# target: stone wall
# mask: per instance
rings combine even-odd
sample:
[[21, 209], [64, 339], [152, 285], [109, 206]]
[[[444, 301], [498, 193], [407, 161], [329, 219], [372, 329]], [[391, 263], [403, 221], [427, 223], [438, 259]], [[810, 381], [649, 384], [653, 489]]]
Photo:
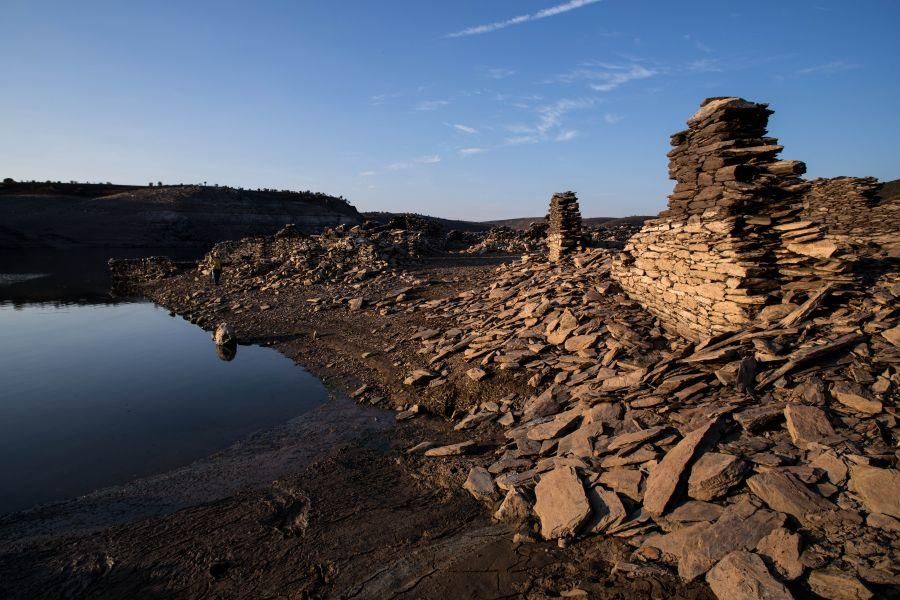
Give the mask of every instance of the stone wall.
[[669, 199], [669, 208], [630, 239], [613, 272], [627, 293], [657, 315], [666, 327], [690, 339], [744, 327], [762, 307], [779, 282], [771, 275], [777, 261], [773, 251], [773, 219], [797, 201], [809, 186], [798, 177], [806, 170], [802, 162], [776, 159], [782, 148], [773, 137], [766, 137], [766, 125], [770, 111], [766, 105], [735, 98], [707, 99], [688, 122], [689, 128], [672, 136], [669, 173], [677, 183]]
[[[630, 239], [612, 272], [626, 292], [658, 317], [665, 327], [693, 340], [746, 327], [766, 305], [781, 302], [785, 295], [810, 294], [826, 285], [839, 286], [857, 280], [862, 257], [871, 257], [876, 246], [886, 255], [897, 248], [895, 240], [900, 229], [896, 200], [883, 201], [877, 198], [878, 183], [872, 178], [841, 178], [809, 182], [800, 178], [806, 167], [801, 161], [777, 159], [782, 147], [765, 132], [770, 111], [767, 105], [732, 97], [708, 99], [688, 122], [688, 129], [671, 136], [669, 175], [677, 181], [666, 210]], [[869, 221], [875, 219], [885, 221], [874, 226]]]
[[816, 179], [811, 182], [811, 188], [803, 197], [802, 216], [825, 227], [827, 231], [827, 237], [835, 242], [855, 249], [857, 253], [879, 257], [900, 258], [900, 196], [889, 196], [882, 192], [883, 184], [872, 177], [838, 177], [827, 179]]

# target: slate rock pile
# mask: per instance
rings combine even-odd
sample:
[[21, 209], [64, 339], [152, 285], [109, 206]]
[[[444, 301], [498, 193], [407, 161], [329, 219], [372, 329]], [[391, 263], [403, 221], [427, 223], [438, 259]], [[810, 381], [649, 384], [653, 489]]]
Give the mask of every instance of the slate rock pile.
[[364, 281], [416, 259], [422, 238], [421, 232], [380, 227], [368, 228], [364, 225], [351, 227], [342, 226], [327, 229], [319, 235], [306, 236], [292, 229], [281, 231], [273, 236], [248, 238], [235, 242], [223, 242], [216, 245], [200, 262], [198, 268], [204, 272], [208, 270], [213, 259], [218, 258], [223, 264], [223, 282], [270, 289], [294, 285], [308, 285], [318, 283], [351, 283]]
[[522, 254], [538, 252], [542, 251], [545, 246], [543, 236], [535, 235], [535, 229], [531, 228], [525, 231], [518, 231], [505, 226], [493, 227], [476, 242], [463, 251], [467, 254], [475, 255], [496, 254]]
[[[900, 474], [897, 464], [900, 327], [896, 306], [900, 293], [900, 276], [895, 272], [882, 275], [868, 294], [827, 295], [807, 306], [786, 301], [781, 319], [693, 342], [666, 333], [657, 319], [628, 298], [609, 277], [613, 254], [605, 250], [590, 250], [556, 266], [529, 258], [497, 269], [492, 285], [418, 305], [435, 323], [417, 334], [431, 370], [406, 376], [406, 383], [424, 390], [444, 385], [458, 368], [473, 385], [510, 375], [528, 379], [534, 394], [486, 400], [457, 412], [455, 428], [469, 434], [470, 441], [429, 449], [430, 457], [469, 455], [468, 491], [491, 506], [497, 519], [521, 523], [519, 538], [567, 539], [596, 535], [615, 536], [633, 547], [632, 556], [614, 567], [637, 578], [670, 564], [687, 581], [704, 577], [720, 598], [801, 596], [811, 591], [828, 598], [873, 596], [900, 584]], [[478, 451], [499, 432], [504, 441], [491, 452]], [[746, 589], [769, 590], [748, 596], [735, 595]]]
[[130, 285], [135, 282], [142, 281], [152, 282], [167, 278], [180, 272], [186, 268], [186, 264], [174, 260], [168, 257], [158, 256], [132, 259], [110, 259], [107, 264], [110, 272], [114, 289]]
[[557, 193], [552, 196], [550, 203], [549, 212], [546, 219], [548, 226], [547, 238], [548, 254], [550, 262], [558, 261], [564, 256], [569, 254], [579, 246], [582, 230], [582, 220], [576, 196], [572, 191]]
[[594, 227], [586, 228], [583, 235], [585, 244], [589, 247], [615, 249], [619, 250], [624, 249], [629, 239], [634, 235], [639, 232], [643, 225], [643, 220], [636, 219], [632, 220], [622, 219], [611, 225], [604, 224]]
[[810, 190], [803, 195], [802, 217], [821, 225], [826, 229], [826, 237], [838, 244], [852, 247], [855, 254], [880, 259], [900, 259], [900, 238], [897, 234], [900, 229], [900, 203], [895, 196], [888, 196], [883, 191], [883, 184], [873, 177], [836, 177], [828, 179], [815, 179], [810, 182]]

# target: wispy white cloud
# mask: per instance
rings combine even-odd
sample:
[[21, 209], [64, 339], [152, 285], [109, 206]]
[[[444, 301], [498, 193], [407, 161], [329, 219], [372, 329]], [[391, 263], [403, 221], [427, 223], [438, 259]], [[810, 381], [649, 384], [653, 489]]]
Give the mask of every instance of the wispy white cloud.
[[567, 141], [573, 139], [578, 135], [577, 131], [569, 128], [563, 129], [564, 118], [569, 112], [590, 108], [599, 101], [595, 98], [588, 97], [584, 98], [564, 98], [552, 103], [539, 106], [535, 110], [537, 118], [533, 125], [518, 123], [506, 126], [507, 130], [515, 135], [506, 139], [503, 145], [516, 145], [537, 143], [543, 141]]
[[373, 95], [369, 97], [370, 104], [373, 106], [380, 106], [386, 104], [388, 100], [399, 98], [404, 94], [400, 93], [383, 93], [381, 94]]
[[461, 124], [454, 124], [453, 127], [457, 130], [464, 133], [471, 134], [477, 134], [479, 133], [477, 129]]
[[604, 122], [611, 124], [615, 124], [621, 122], [623, 118], [622, 116], [612, 113], [606, 113], [604, 116]]
[[720, 59], [712, 58], [706, 58], [690, 61], [685, 67], [688, 72], [723, 72], [725, 69], [723, 63]]
[[805, 68], [798, 71], [798, 73], [802, 75], [821, 74], [832, 74], [852, 70], [859, 68], [859, 65], [853, 64], [843, 60], [838, 60]]
[[504, 20], [486, 24], [471, 27], [455, 32], [446, 35], [447, 38], [454, 38], [489, 33], [512, 26], [524, 23], [558, 15], [599, 2], [601, 0], [569, 0], [568, 2], [543, 9], [534, 13], [521, 15]]
[[523, 135], [521, 136], [516, 136], [508, 138], [504, 141], [505, 145], [515, 145], [532, 144], [540, 142], [540, 138], [534, 135]]
[[419, 103], [415, 106], [415, 110], [420, 111], [434, 111], [443, 106], [449, 105], [451, 101], [445, 100], [429, 100], [427, 101], [423, 101]]
[[714, 50], [710, 47], [701, 41], [695, 38], [689, 34], [685, 34], [683, 37], [685, 41], [693, 42], [694, 46], [699, 50], [706, 53], [712, 53]]
[[363, 171], [359, 173], [359, 176], [363, 177], [367, 177], [372, 176], [376, 174], [376, 171], [369, 170], [367, 171]]
[[657, 69], [647, 67], [637, 63], [620, 64], [602, 63], [593, 63], [566, 73], [558, 77], [560, 81], [569, 83], [577, 81], [587, 81], [591, 89], [600, 92], [609, 92], [631, 81], [646, 79], [659, 74]]
[[408, 169], [420, 164], [433, 164], [441, 162], [441, 157], [438, 155], [425, 155], [409, 161], [401, 161], [392, 163], [385, 166], [385, 171], [396, 171]]
[[516, 74], [515, 70], [503, 68], [492, 68], [487, 70], [487, 75], [489, 78], [498, 80], [506, 78]]
[[574, 110], [589, 108], [595, 104], [596, 100], [592, 98], [581, 98], [577, 99], [562, 99], [552, 104], [543, 106], [538, 109], [539, 120], [534, 129], [543, 137], [547, 135], [549, 131], [561, 125], [563, 117], [568, 113]]
[[458, 150], [459, 154], [463, 156], [468, 156], [482, 153], [487, 152], [487, 148], [473, 147], [467, 148], [462, 148]]

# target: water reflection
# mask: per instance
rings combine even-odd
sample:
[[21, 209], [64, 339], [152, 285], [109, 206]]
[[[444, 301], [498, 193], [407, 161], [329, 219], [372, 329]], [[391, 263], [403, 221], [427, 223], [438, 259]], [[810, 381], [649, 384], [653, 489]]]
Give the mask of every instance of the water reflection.
[[232, 361], [236, 357], [237, 351], [237, 343], [233, 342], [225, 344], [215, 344], [216, 352], [219, 359], [226, 362]]
[[[237, 344], [215, 345], [215, 358], [209, 348], [210, 334], [154, 304], [138, 299], [123, 299], [110, 296], [105, 251], [65, 257], [55, 254], [10, 261], [10, 255], [0, 252], [0, 272], [14, 275], [0, 281], [0, 491], [0, 514], [49, 501], [63, 499], [183, 465], [230, 445], [256, 430], [266, 429], [305, 412], [323, 402], [328, 395], [322, 383], [272, 348], [244, 345], [237, 360]], [[47, 271], [48, 260], [64, 271]], [[47, 272], [45, 277], [23, 276]]]
[[11, 304], [18, 307], [33, 303], [46, 303], [56, 306], [68, 304], [106, 304], [129, 300], [113, 296], [110, 291], [110, 277], [107, 265], [108, 258], [137, 258], [155, 255], [169, 256], [178, 260], [191, 260], [199, 258], [200, 251], [168, 248], [103, 248], [70, 250], [42, 249], [18, 250], [0, 249], [0, 304]]

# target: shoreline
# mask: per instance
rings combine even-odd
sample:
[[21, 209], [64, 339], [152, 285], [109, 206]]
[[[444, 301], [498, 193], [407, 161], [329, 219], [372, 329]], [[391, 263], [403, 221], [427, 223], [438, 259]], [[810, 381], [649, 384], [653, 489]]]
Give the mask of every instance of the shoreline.
[[[252, 579], [259, 593], [283, 593], [288, 580], [295, 581], [301, 565], [307, 570], [298, 597], [406, 597], [432, 598], [459, 597], [551, 597], [572, 589], [573, 581], [595, 579], [590, 589], [625, 598], [645, 597], [652, 591], [685, 598], [711, 597], [703, 582], [685, 583], [658, 567], [635, 574], [613, 571], [613, 564], [625, 560], [631, 549], [614, 538], [584, 538], [563, 547], [489, 518], [492, 512], [462, 489], [469, 457], [426, 458], [406, 452], [419, 443], [448, 444], [470, 438], [472, 432], [455, 431], [448, 416], [470, 404], [528, 391], [520, 377], [502, 374], [474, 387], [463, 375], [426, 395], [396, 379], [408, 366], [425, 364], [409, 332], [425, 324], [420, 314], [399, 312], [382, 316], [372, 309], [356, 311], [351, 322], [342, 307], [321, 308], [305, 301], [321, 292], [339, 293], [335, 286], [310, 286], [291, 298], [261, 292], [228, 299], [228, 305], [270, 305], [265, 311], [229, 309], [227, 318], [241, 342], [270, 345], [321, 380], [332, 393], [364, 396], [376, 407], [411, 410], [413, 418], [399, 421], [393, 428], [335, 445], [297, 473], [297, 469], [268, 485], [260, 485], [212, 501], [97, 531], [37, 539], [24, 552], [0, 554], [0, 574], [16, 572], [15, 578], [0, 577], [19, 590], [10, 597], [33, 597], [44, 571], [54, 571], [57, 589], [67, 589], [75, 581], [98, 596], [125, 590], [161, 590], [184, 597], [199, 597], [212, 593], [247, 595], [240, 583]], [[197, 292], [206, 297], [217, 292], [193, 270], [142, 288], [148, 299], [210, 330], [214, 325], [216, 312], [207, 312]], [[488, 280], [499, 259], [443, 259], [421, 266], [409, 276], [429, 282], [420, 288], [424, 296], [451, 295]], [[192, 544], [207, 548], [203, 557], [177, 558], [167, 581], [145, 579], [146, 564], [159, 565], [161, 551], [149, 539], [185, 540], [186, 532], [205, 531], [210, 520], [219, 521], [225, 512], [231, 520], [209, 540], [202, 534]], [[301, 563], [269, 564], [289, 546], [307, 546], [311, 539], [335, 541], [309, 549]], [[482, 428], [477, 435], [485, 454], [503, 444], [498, 428]], [[216, 545], [220, 537], [252, 540], [239, 558]], [[367, 296], [397, 283], [391, 280], [366, 286]], [[367, 507], [364, 517], [354, 505], [360, 501]], [[376, 438], [381, 438], [381, 450], [368, 446]], [[345, 513], [336, 523], [324, 516]]]

